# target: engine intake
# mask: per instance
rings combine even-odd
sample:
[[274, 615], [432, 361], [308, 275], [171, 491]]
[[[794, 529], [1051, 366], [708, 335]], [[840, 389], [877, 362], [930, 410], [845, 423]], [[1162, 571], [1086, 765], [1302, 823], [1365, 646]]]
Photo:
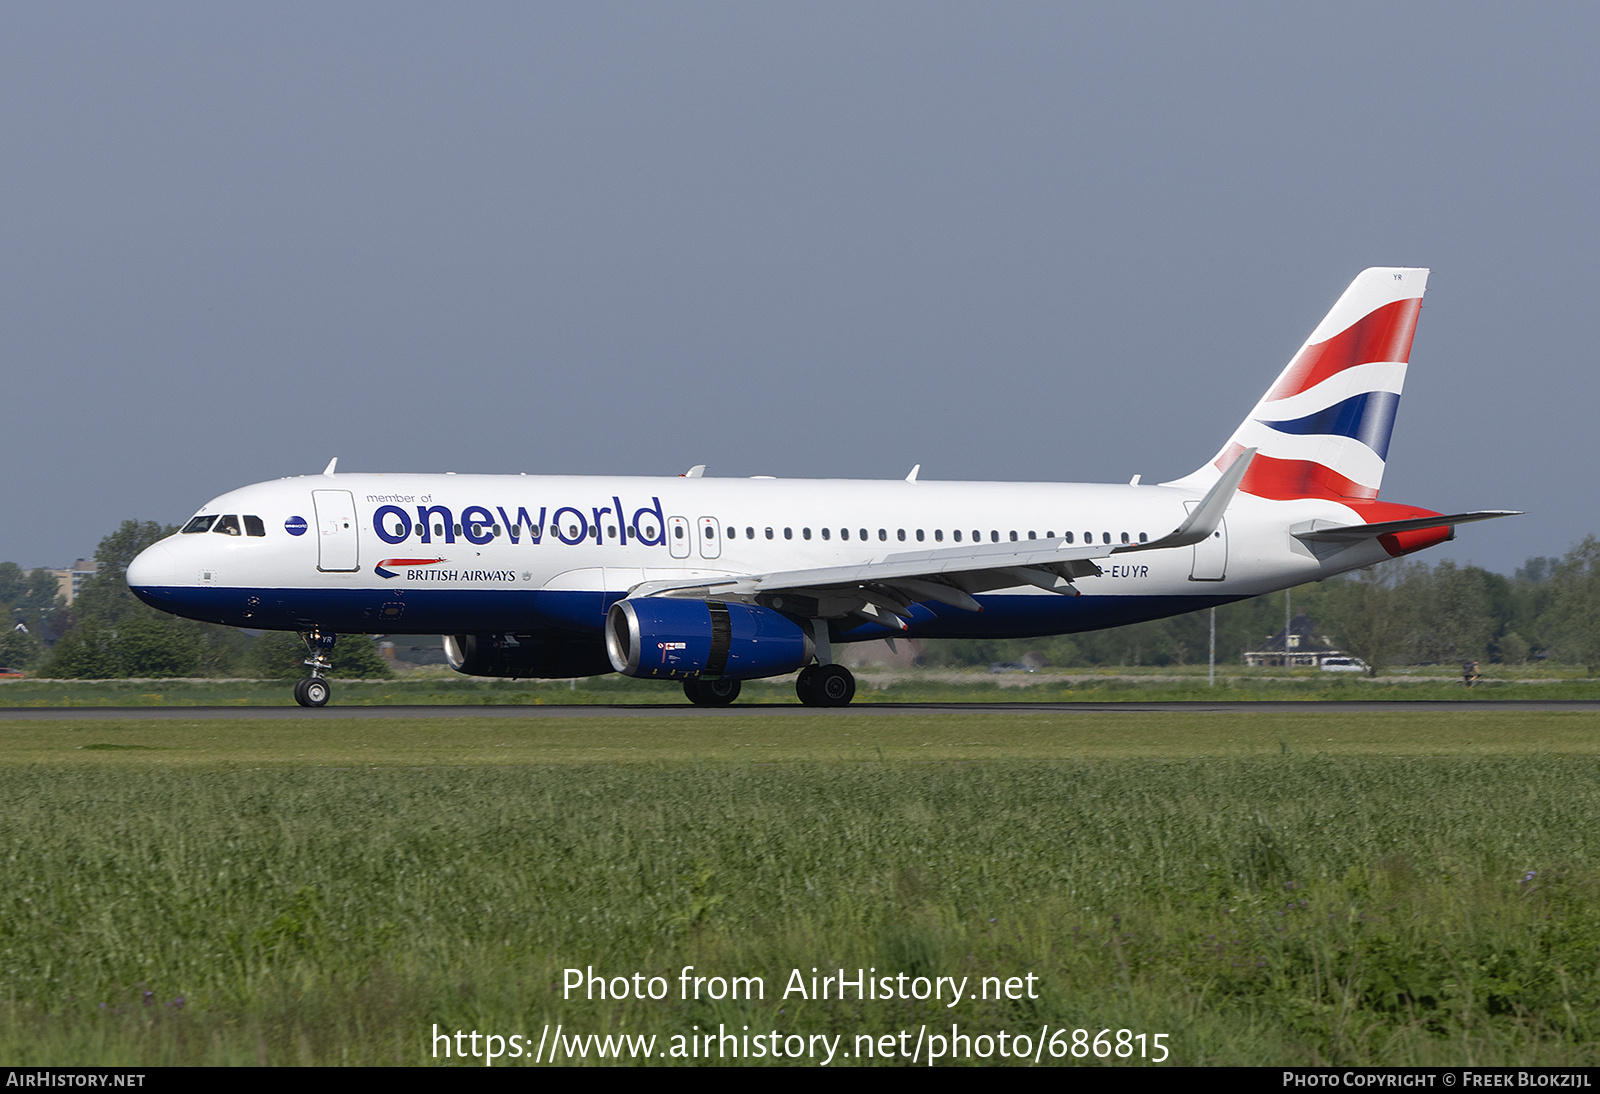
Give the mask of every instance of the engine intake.
[[606, 648], [612, 668], [625, 675], [646, 678], [719, 677], [729, 679], [749, 679], [790, 673], [813, 659], [814, 642], [804, 626], [775, 610], [738, 603], [659, 597], [617, 601], [609, 611], [606, 628]]

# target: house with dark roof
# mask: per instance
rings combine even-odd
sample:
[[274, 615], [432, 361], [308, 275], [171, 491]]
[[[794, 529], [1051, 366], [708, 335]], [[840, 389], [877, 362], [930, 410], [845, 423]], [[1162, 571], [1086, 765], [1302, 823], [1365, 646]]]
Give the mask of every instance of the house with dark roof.
[[1316, 624], [1305, 612], [1294, 615], [1289, 626], [1267, 637], [1258, 649], [1243, 653], [1246, 665], [1255, 666], [1320, 668], [1329, 657], [1346, 658], [1348, 654], [1338, 648], [1325, 636], [1318, 633]]

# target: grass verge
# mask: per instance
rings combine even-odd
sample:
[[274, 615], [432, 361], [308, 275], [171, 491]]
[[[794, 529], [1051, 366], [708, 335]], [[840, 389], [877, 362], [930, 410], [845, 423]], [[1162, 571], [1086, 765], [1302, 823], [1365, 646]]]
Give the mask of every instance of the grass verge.
[[[0, 896], [0, 1057], [17, 1064], [429, 1063], [432, 1027], [538, 1038], [548, 1023], [568, 1033], [689, 1037], [717, 1027], [855, 1039], [958, 1024], [970, 1035], [1080, 1028], [1167, 1034], [1174, 1064], [1594, 1064], [1600, 1052], [1599, 716], [1588, 714], [1175, 715], [1113, 714], [506, 721], [9, 723], [0, 739], [6, 886]], [[813, 968], [917, 977], [1035, 977], [1035, 997], [927, 1001], [784, 997], [794, 969], [808, 982]], [[663, 1001], [562, 998], [567, 968], [660, 977], [671, 989]], [[680, 998], [683, 966], [702, 975], [760, 977], [763, 999]]]

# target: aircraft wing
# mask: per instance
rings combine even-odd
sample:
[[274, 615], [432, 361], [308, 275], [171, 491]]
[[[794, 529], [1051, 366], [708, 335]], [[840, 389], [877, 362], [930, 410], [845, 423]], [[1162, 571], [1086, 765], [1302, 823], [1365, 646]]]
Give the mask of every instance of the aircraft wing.
[[645, 582], [629, 590], [629, 599], [657, 596], [732, 599], [796, 610], [821, 619], [853, 615], [897, 630], [904, 628], [911, 604], [929, 599], [970, 611], [982, 611], [972, 594], [1027, 585], [1066, 595], [1078, 595], [1073, 580], [1102, 573], [1094, 560], [1122, 553], [1187, 546], [1208, 539], [1217, 527], [1255, 453], [1250, 449], [1240, 456], [1181, 525], [1170, 534], [1142, 544], [1068, 544], [1064, 538], [890, 553], [875, 561], [839, 566], [720, 577]]

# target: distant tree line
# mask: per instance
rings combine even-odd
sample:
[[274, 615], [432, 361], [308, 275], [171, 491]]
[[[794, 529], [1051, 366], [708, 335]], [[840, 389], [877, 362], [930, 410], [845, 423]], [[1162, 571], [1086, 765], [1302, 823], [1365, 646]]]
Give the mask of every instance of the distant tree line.
[[[1396, 560], [1334, 579], [1295, 588], [1288, 593], [1294, 614], [1305, 612], [1338, 647], [1366, 661], [1373, 676], [1397, 665], [1450, 664], [1466, 661], [1520, 665], [1532, 661], [1581, 666], [1600, 676], [1600, 542], [1590, 535], [1562, 557], [1532, 557], [1510, 577], [1447, 560], [1435, 562]], [[1015, 661], [1031, 650], [1057, 666], [1172, 666], [1207, 662], [1209, 612], [1201, 612], [1096, 632], [1026, 640], [949, 640], [927, 642], [925, 664], [963, 666]], [[1258, 649], [1285, 625], [1285, 594], [1280, 592], [1221, 606], [1216, 611], [1217, 663], [1241, 664], [1245, 652]]]
[[[176, 527], [129, 520], [101, 541], [96, 551], [97, 571], [82, 584], [69, 609], [54, 576], [41, 568], [25, 574], [14, 562], [0, 562], [0, 613], [10, 621], [0, 635], [0, 664], [47, 678], [95, 679], [137, 677], [245, 677], [288, 680], [305, 675], [303, 645], [293, 633], [266, 632], [256, 636], [234, 628], [182, 619], [150, 608], [132, 595], [125, 578], [128, 565], [142, 549], [176, 531]], [[351, 635], [336, 647], [335, 675], [378, 679], [392, 674], [372, 643]]]

